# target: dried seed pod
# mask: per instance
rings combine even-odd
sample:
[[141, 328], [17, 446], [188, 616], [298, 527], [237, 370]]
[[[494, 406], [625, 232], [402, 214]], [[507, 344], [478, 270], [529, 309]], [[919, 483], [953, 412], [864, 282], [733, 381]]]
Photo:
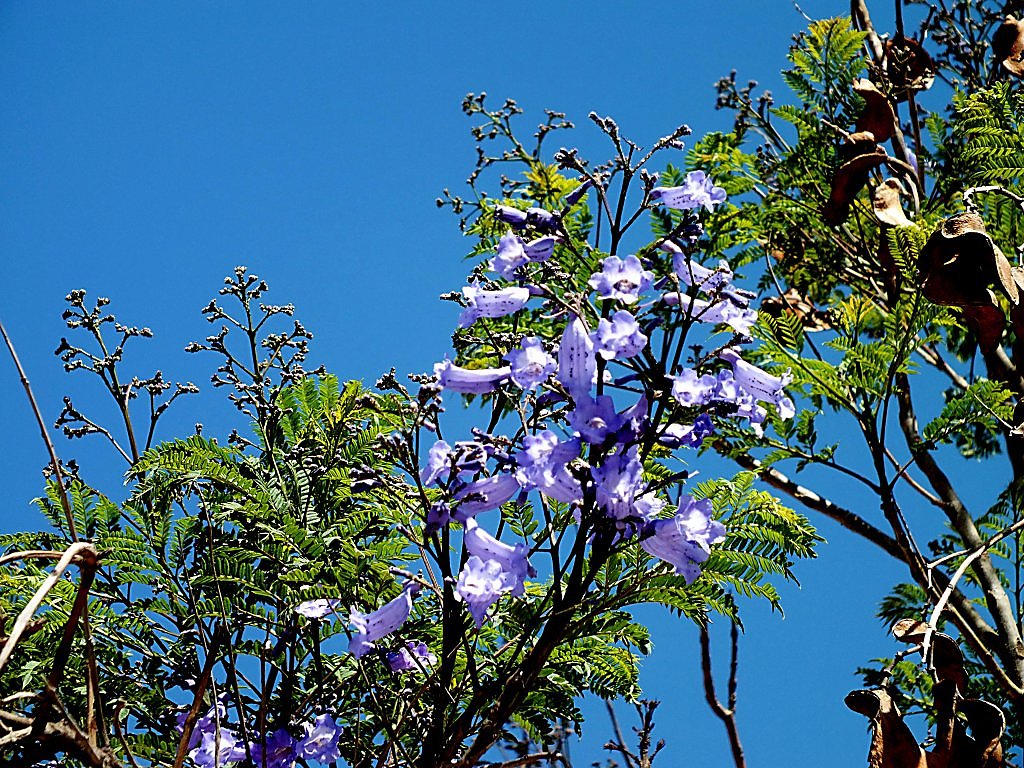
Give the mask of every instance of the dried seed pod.
[[881, 223], [891, 226], [907, 226], [912, 223], [906, 216], [900, 201], [900, 194], [906, 194], [906, 190], [899, 180], [890, 178], [885, 180], [876, 188], [872, 198], [873, 209], [875, 216]]
[[873, 734], [868, 758], [869, 768], [926, 768], [926, 755], [909, 728], [904, 722], [898, 709], [887, 691], [880, 688], [853, 691], [844, 699], [848, 708], [871, 719]]
[[935, 303], [960, 307], [994, 304], [990, 286], [1002, 291], [1015, 305], [1019, 299], [1019, 292], [1008, 261], [986, 232], [983, 221], [977, 213], [965, 212], [946, 219], [932, 235], [920, 252], [918, 266], [920, 287], [927, 298]]
[[837, 170], [833, 178], [831, 194], [822, 212], [822, 217], [826, 224], [835, 226], [843, 223], [849, 215], [851, 205], [857, 194], [867, 183], [871, 170], [885, 163], [887, 159], [887, 153], [872, 140], [866, 138], [867, 134], [853, 134], [843, 149], [843, 155], [848, 158]]
[[1024, 21], [1017, 20], [1013, 15], [1008, 15], [1001, 26], [996, 31], [992, 40], [992, 49], [997, 59], [1005, 69], [1017, 76], [1024, 76]]
[[861, 132], [870, 132], [878, 143], [887, 142], [893, 134], [896, 123], [896, 116], [889, 99], [868, 79], [859, 79], [853, 82], [853, 89], [856, 94], [865, 100], [865, 108], [856, 121], [856, 131]]
[[891, 86], [891, 94], [899, 101], [905, 101], [910, 93], [930, 88], [935, 78], [936, 68], [932, 59], [919, 42], [912, 38], [898, 36], [886, 42], [882, 67]]

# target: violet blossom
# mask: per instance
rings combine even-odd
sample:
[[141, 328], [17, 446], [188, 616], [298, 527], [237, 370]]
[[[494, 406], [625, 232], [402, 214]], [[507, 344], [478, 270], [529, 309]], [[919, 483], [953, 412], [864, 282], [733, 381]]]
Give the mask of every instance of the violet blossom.
[[292, 768], [297, 758], [296, 742], [286, 729], [280, 728], [265, 737], [265, 745], [259, 740], [254, 741], [251, 746], [252, 759], [257, 766], [269, 768]]
[[453, 517], [460, 522], [464, 522], [478, 513], [495, 509], [511, 499], [521, 489], [514, 476], [509, 474], [499, 474], [471, 482], [461, 487], [455, 494], [455, 500], [460, 504], [454, 509]]
[[313, 723], [307, 723], [305, 727], [305, 734], [296, 744], [297, 755], [307, 760], [314, 760], [324, 764], [328, 764], [338, 761], [341, 757], [338, 744], [343, 728], [330, 714], [324, 713], [315, 718]]
[[670, 448], [675, 448], [681, 446], [696, 448], [700, 446], [705, 438], [713, 434], [713, 425], [709, 414], [700, 414], [692, 424], [686, 425], [675, 423], [668, 425], [658, 439], [659, 443]]
[[644, 485], [642, 464], [637, 457], [637, 450], [635, 446], [624, 453], [607, 455], [602, 464], [592, 469], [592, 475], [596, 485], [596, 499], [599, 507], [610, 517], [620, 521], [624, 521], [637, 515], [634, 503]]
[[738, 306], [728, 299], [721, 299], [711, 302], [692, 297], [684, 293], [676, 292], [670, 292], [662, 295], [662, 301], [669, 306], [680, 305], [685, 313], [694, 320], [717, 325], [722, 324], [729, 325], [737, 333], [749, 335], [752, 327], [756, 324], [758, 317], [756, 310]]
[[544, 382], [556, 371], [557, 367], [555, 360], [545, 350], [543, 344], [538, 337], [532, 336], [523, 339], [519, 348], [512, 350], [503, 357], [510, 364], [512, 381], [522, 389], [535, 389], [537, 385]]
[[435, 364], [433, 371], [438, 378], [438, 384], [441, 388], [464, 394], [484, 394], [494, 391], [499, 385], [510, 377], [511, 371], [510, 367], [470, 369], [456, 366], [450, 360], [446, 359]]
[[795, 415], [795, 404], [785, 393], [784, 388], [794, 379], [789, 371], [777, 377], [742, 359], [736, 350], [728, 348], [719, 352], [719, 357], [731, 364], [734, 376], [739, 387], [757, 400], [775, 405], [781, 418], [788, 419]]
[[593, 274], [589, 281], [589, 285], [596, 290], [602, 299], [616, 299], [631, 304], [637, 301], [640, 293], [650, 287], [653, 280], [653, 274], [643, 269], [641, 262], [635, 255], [628, 255], [625, 260], [613, 255], [604, 259], [602, 263], [602, 271]]
[[429, 647], [423, 642], [408, 641], [405, 645], [395, 652], [388, 653], [386, 657], [387, 663], [392, 672], [396, 672], [421, 670], [436, 663], [436, 656], [430, 652]]
[[673, 565], [677, 574], [683, 576], [687, 584], [691, 584], [700, 575], [700, 565], [707, 560], [711, 546], [725, 538], [725, 526], [720, 522], [712, 519], [712, 505], [709, 499], [695, 501], [691, 496], [684, 496], [676, 515], [670, 519], [653, 521], [646, 530], [650, 535], [641, 540], [641, 546], [652, 555]]
[[630, 358], [640, 353], [647, 344], [647, 336], [643, 334], [634, 316], [626, 310], [618, 310], [613, 314], [611, 319], [601, 318], [597, 329], [591, 336], [598, 354], [605, 360]]
[[352, 607], [349, 622], [356, 630], [352, 635], [348, 650], [358, 659], [374, 647], [375, 642], [397, 630], [408, 618], [411, 612], [413, 597], [420, 591], [420, 585], [409, 580], [404, 586], [400, 595], [375, 611], [365, 614]]
[[493, 560], [483, 560], [475, 555], [469, 557], [459, 575], [455, 590], [456, 598], [465, 602], [477, 626], [481, 627], [488, 610], [506, 590], [504, 575], [500, 564]]
[[467, 328], [481, 318], [499, 318], [516, 312], [525, 307], [530, 295], [529, 288], [513, 286], [491, 291], [482, 289], [474, 285], [468, 285], [463, 288], [463, 294], [468, 303], [460, 315], [458, 323], [460, 328]]
[[614, 435], [625, 423], [623, 417], [616, 412], [613, 400], [610, 396], [603, 395], [596, 398], [586, 397], [581, 397], [576, 400], [576, 407], [568, 416], [569, 423], [585, 442], [592, 444], [600, 444], [605, 442], [609, 436]]
[[500, 238], [496, 250], [496, 256], [491, 262], [491, 269], [506, 279], [511, 280], [516, 279], [516, 272], [529, 261], [522, 239], [512, 232], [508, 232]]
[[720, 260], [716, 268], [708, 268], [694, 261], [686, 255], [677, 251], [673, 256], [673, 270], [683, 283], [689, 286], [694, 286], [709, 294], [716, 292], [721, 288], [729, 286], [734, 276], [726, 260]]
[[565, 327], [558, 352], [558, 373], [557, 378], [573, 398], [578, 398], [589, 394], [595, 380], [597, 367], [594, 352], [594, 346], [587, 328], [582, 319], [576, 317]]
[[523, 440], [523, 448], [516, 456], [517, 469], [515, 473], [516, 480], [524, 490], [538, 490], [542, 493], [564, 503], [572, 503], [582, 500], [583, 494], [579, 481], [574, 477], [568, 468], [568, 462], [579, 456], [580, 448], [579, 438], [563, 441], [551, 430], [545, 430], [535, 435], [526, 435]]
[[296, 613], [308, 618], [322, 619], [335, 614], [337, 608], [340, 603], [339, 599], [316, 599], [301, 603], [294, 609]]
[[505, 544], [482, 529], [474, 519], [468, 519], [465, 524], [464, 543], [467, 551], [483, 560], [498, 562], [504, 575], [506, 588], [512, 596], [521, 596], [524, 592], [524, 583], [526, 578], [536, 576], [536, 571], [527, 558], [528, 548], [521, 542], [511, 545]]
[[681, 405], [688, 406], [707, 405], [712, 399], [718, 382], [715, 377], [708, 374], [700, 375], [693, 369], [683, 369], [678, 375], [668, 377], [672, 382], [672, 395]]
[[703, 170], [696, 170], [688, 173], [682, 185], [675, 187], [657, 187], [652, 190], [650, 197], [652, 202], [662, 204], [669, 208], [680, 210], [698, 208], [702, 206], [708, 211], [712, 211], [714, 207], [725, 201], [727, 192], [722, 188], [716, 187]]

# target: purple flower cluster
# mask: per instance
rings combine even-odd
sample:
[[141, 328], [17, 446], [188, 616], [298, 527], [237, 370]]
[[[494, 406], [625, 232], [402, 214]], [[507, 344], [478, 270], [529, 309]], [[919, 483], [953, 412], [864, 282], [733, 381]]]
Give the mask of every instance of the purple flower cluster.
[[[669, 510], [662, 488], [645, 475], [645, 462], [652, 445], [697, 448], [715, 431], [712, 416], [745, 419], [760, 433], [770, 404], [784, 419], [793, 415], [794, 405], [784, 392], [791, 377], [773, 375], [743, 360], [733, 347], [747, 338], [758, 318], [749, 294], [733, 285], [734, 275], [725, 261], [707, 267], [688, 255], [701, 232], [694, 227], [687, 250], [668, 240], [662, 246], [672, 257], [675, 290], [650, 296], [656, 275], [669, 271], [636, 255], [605, 257], [589, 279], [590, 299], [560, 295], [554, 287], [524, 286], [526, 265], [550, 259], [561, 224], [558, 214], [496, 206], [493, 214], [514, 229], [501, 237], [490, 268], [514, 286], [488, 291], [466, 286], [462, 328], [483, 317], [503, 317], [522, 310], [533, 297], [541, 298], [539, 309], [562, 329], [508, 340], [501, 367], [466, 369], [445, 360], [434, 367], [440, 390], [469, 394], [496, 392], [522, 416], [522, 430], [513, 438], [477, 435], [477, 441], [450, 446], [440, 439], [430, 448], [419, 478], [432, 495], [422, 523], [429, 536], [455, 521], [462, 524], [462, 565], [454, 589], [479, 628], [503, 595], [522, 596], [535, 572], [530, 563], [530, 540], [504, 541], [484, 530], [485, 515], [504, 506], [503, 517], [537, 493], [545, 505], [564, 505], [582, 525], [587, 508], [599, 514], [586, 516], [587, 526], [605, 527], [615, 542], [633, 538], [650, 554], [670, 564], [688, 583], [696, 579], [714, 544], [724, 538], [724, 526], [713, 518], [710, 503], [682, 496], [677, 510]], [[659, 361], [671, 384], [672, 401], [665, 403], [663, 380], [648, 381], [658, 353], [648, 349], [652, 334], [670, 334], [665, 325], [695, 323], [729, 327], [738, 336], [719, 354], [723, 364], [695, 369], [678, 362]], [[654, 189], [654, 200], [672, 208], [713, 210], [726, 196], [703, 172], [694, 171], [680, 187]], [[411, 643], [388, 655], [392, 669], [404, 671], [427, 666]], [[368, 629], [359, 642], [373, 643], [374, 632]], [[638, 390], [623, 404], [623, 392]], [[531, 393], [522, 402], [519, 390]]]
[[[343, 728], [330, 714], [321, 714], [311, 723], [305, 723], [303, 736], [296, 740], [286, 728], [279, 728], [252, 741], [248, 746], [238, 738], [237, 731], [227, 725], [227, 706], [221, 701], [195, 722], [188, 746], [188, 755], [198, 768], [215, 768], [247, 760], [250, 756], [255, 765], [270, 768], [292, 768], [298, 759], [311, 760], [327, 765], [340, 759], [338, 743]], [[177, 714], [178, 729], [183, 731], [187, 713]]]

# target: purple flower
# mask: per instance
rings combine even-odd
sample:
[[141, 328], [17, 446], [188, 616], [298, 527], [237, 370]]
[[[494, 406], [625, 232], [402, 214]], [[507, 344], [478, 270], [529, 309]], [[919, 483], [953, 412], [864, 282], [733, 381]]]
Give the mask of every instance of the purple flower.
[[483, 394], [494, 391], [498, 385], [507, 380], [511, 374], [510, 367], [471, 369], [455, 366], [450, 360], [446, 359], [434, 365], [434, 375], [438, 377], [438, 383], [441, 388], [465, 394]]
[[474, 285], [468, 285], [463, 288], [463, 294], [468, 303], [467, 307], [463, 309], [458, 322], [459, 328], [467, 328], [481, 318], [498, 318], [517, 312], [525, 306], [530, 296], [529, 288], [521, 287], [507, 287], [502, 289], [491, 291], [481, 289]]
[[[226, 726], [227, 710], [223, 699], [196, 720], [188, 743], [189, 757], [201, 768], [219, 768], [227, 763], [246, 759], [245, 745], [238, 740], [234, 731]], [[183, 730], [188, 713], [182, 712], [175, 716], [179, 730]]]
[[482, 626], [483, 621], [490, 606], [506, 591], [504, 575], [500, 564], [493, 560], [483, 560], [477, 556], [469, 556], [459, 576], [455, 591], [457, 598], [465, 602], [478, 627]]
[[781, 418], [788, 419], [795, 415], [795, 407], [793, 402], [785, 393], [784, 389], [792, 380], [792, 375], [788, 372], [780, 376], [775, 376], [742, 359], [734, 349], [728, 348], [719, 353], [720, 357], [732, 365], [734, 376], [739, 387], [758, 401], [775, 404]]
[[625, 310], [618, 310], [612, 316], [611, 320], [601, 317], [597, 330], [591, 336], [599, 355], [606, 360], [630, 358], [640, 353], [646, 345], [648, 340], [646, 336], [641, 332], [640, 327], [633, 315]]
[[336, 599], [314, 599], [316, 600], [306, 601], [298, 605], [294, 610], [297, 613], [308, 618], [315, 618], [320, 619], [325, 618], [335, 613], [340, 600]]
[[566, 208], [570, 208], [580, 201], [585, 193], [593, 186], [593, 179], [588, 179], [567, 194], [564, 200], [564, 204]]
[[617, 438], [620, 443], [628, 443], [640, 440], [646, 432], [648, 427], [648, 415], [649, 403], [645, 395], [641, 395], [638, 399], [637, 403], [624, 411], [620, 415], [623, 423], [618, 432]]
[[581, 397], [576, 400], [576, 407], [568, 416], [569, 423], [585, 442], [592, 444], [601, 444], [611, 435], [615, 434], [624, 424], [624, 419], [616, 412], [613, 400], [610, 396], [604, 395], [595, 398]]
[[637, 457], [637, 451], [634, 446], [625, 453], [608, 455], [600, 466], [593, 468], [592, 475], [596, 485], [596, 498], [598, 506], [610, 517], [620, 521], [624, 521], [637, 515], [634, 503], [644, 485], [642, 474], [643, 468]]
[[491, 264], [491, 269], [506, 279], [511, 280], [516, 279], [516, 272], [529, 261], [522, 239], [512, 232], [508, 232], [500, 238], [496, 251], [496, 255]]
[[532, 226], [541, 231], [553, 231], [557, 229], [559, 220], [557, 215], [542, 208], [536, 207], [532, 207], [526, 210], [527, 223]]
[[707, 560], [711, 545], [723, 540], [725, 536], [725, 526], [720, 522], [712, 519], [712, 506], [710, 500], [696, 501], [686, 495], [675, 516], [670, 519], [653, 521], [648, 528], [649, 537], [643, 539], [640, 544], [647, 552], [673, 565], [677, 574], [683, 576], [687, 584], [691, 584], [700, 574], [700, 564]]
[[650, 492], [634, 499], [634, 511], [636, 515], [645, 521], [651, 520], [657, 516], [666, 505], [665, 501], [657, 496], [654, 492]]
[[692, 425], [672, 424], [667, 427], [659, 438], [658, 442], [670, 448], [685, 446], [696, 448], [700, 446], [705, 438], [713, 434], [713, 425], [709, 414], [700, 414]]
[[707, 211], [712, 211], [715, 206], [725, 201], [726, 193], [724, 189], [714, 186], [703, 170], [696, 170], [688, 173], [683, 185], [676, 187], [658, 187], [652, 190], [651, 195], [652, 202], [663, 204], [667, 207], [675, 209], [691, 209], [703, 206]]
[[495, 205], [494, 210], [495, 216], [501, 221], [509, 224], [516, 228], [520, 228], [526, 225], [527, 219], [527, 212], [507, 206], [501, 205]]
[[413, 596], [419, 592], [421, 586], [409, 580], [404, 586], [400, 595], [372, 613], [366, 615], [352, 607], [350, 614], [350, 623], [356, 630], [352, 635], [348, 650], [358, 659], [375, 647], [373, 643], [397, 630], [407, 619], [411, 613]]
[[552, 256], [555, 245], [557, 241], [556, 237], [550, 235], [546, 235], [536, 239], [525, 245], [524, 250], [529, 261], [538, 263], [545, 262]]
[[673, 270], [682, 282], [689, 286], [694, 286], [709, 294], [729, 285], [733, 278], [733, 274], [726, 261], [720, 260], [717, 267], [713, 269], [700, 265], [681, 252], [673, 254]]
[[408, 641], [405, 646], [401, 648], [396, 652], [388, 653], [386, 657], [389, 668], [394, 672], [421, 670], [437, 662], [436, 657], [423, 642]]
[[537, 572], [529, 562], [525, 545], [519, 541], [514, 545], [505, 544], [482, 529], [474, 519], [468, 519], [465, 524], [464, 541], [467, 552], [486, 561], [495, 561], [499, 564], [504, 575], [506, 589], [514, 596], [521, 596], [524, 592], [524, 582], [527, 577], [535, 577]]
[[675, 292], [663, 294], [662, 301], [666, 304], [671, 306], [680, 305], [688, 316], [695, 320], [716, 325], [723, 324], [729, 325], [734, 331], [748, 336], [751, 329], [757, 321], [757, 312], [748, 308], [737, 306], [730, 300], [720, 299], [711, 302], [691, 297], [686, 294]]
[[762, 425], [767, 415], [766, 410], [760, 406], [754, 396], [742, 389], [731, 371], [726, 370], [718, 373], [712, 396], [712, 402], [728, 405], [736, 417], [748, 419], [756, 434], [762, 435]]
[[420, 480], [423, 485], [431, 485], [439, 480], [443, 482], [450, 475], [452, 451], [450, 446], [445, 440], [437, 440], [428, 451], [426, 466], [420, 472]]
[[554, 359], [546, 352], [540, 339], [534, 336], [523, 338], [519, 348], [510, 351], [504, 358], [510, 364], [512, 381], [522, 389], [533, 389], [539, 384], [547, 380], [555, 371], [557, 367]]
[[480, 479], [467, 484], [460, 488], [455, 495], [455, 500], [460, 502], [453, 514], [454, 518], [460, 522], [465, 522], [470, 518], [481, 512], [495, 509], [510, 499], [521, 489], [513, 474], [499, 474], [493, 476]]
[[269, 768], [292, 768], [297, 757], [296, 742], [286, 730], [282, 728], [274, 731], [265, 738], [266, 747], [258, 740], [251, 745], [252, 759], [257, 766]]
[[447, 480], [454, 464], [459, 474], [479, 472], [486, 466], [488, 457], [485, 447], [476, 441], [458, 441], [454, 449], [445, 440], [437, 440], [428, 451], [426, 466], [420, 471], [420, 480], [423, 485], [432, 485], [439, 481], [443, 482]]
[[640, 261], [635, 255], [629, 255], [624, 261], [617, 256], [610, 256], [603, 260], [601, 272], [593, 274], [589, 281], [589, 285], [596, 290], [602, 299], [617, 299], [626, 303], [636, 303], [640, 293], [650, 287], [653, 277], [652, 273], [644, 270]]
[[562, 337], [558, 353], [558, 380], [574, 399], [588, 395], [596, 377], [596, 359], [594, 355], [594, 346], [585, 323], [577, 317], [567, 325]]
[[431, 505], [428, 510], [426, 518], [425, 531], [427, 535], [437, 532], [446, 525], [447, 525], [451, 518], [450, 509], [448, 505], [442, 502], [438, 502]]
[[706, 405], [712, 400], [717, 382], [716, 378], [707, 374], [699, 376], [694, 369], [683, 369], [678, 376], [668, 377], [672, 382], [672, 395], [679, 403], [685, 406]]
[[325, 713], [317, 717], [312, 724], [307, 723], [305, 727], [305, 735], [298, 741], [296, 748], [298, 755], [307, 760], [314, 760], [326, 764], [340, 760], [338, 742], [343, 728], [333, 717]]
[[567, 463], [579, 455], [580, 441], [576, 439], [561, 442], [557, 435], [549, 429], [538, 434], [525, 436], [523, 440], [523, 448], [516, 456], [517, 469], [515, 475], [518, 482], [524, 490], [536, 490], [564, 503], [573, 503], [582, 499], [582, 489], [579, 482], [568, 469]]

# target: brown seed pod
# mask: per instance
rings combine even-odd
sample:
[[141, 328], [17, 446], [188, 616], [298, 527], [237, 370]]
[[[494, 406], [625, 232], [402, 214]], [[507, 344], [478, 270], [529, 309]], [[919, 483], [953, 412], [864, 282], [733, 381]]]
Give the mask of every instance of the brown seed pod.
[[882, 67], [891, 86], [891, 94], [899, 101], [905, 101], [910, 93], [930, 88], [934, 80], [936, 69], [931, 57], [916, 39], [898, 36], [886, 42]]
[[1024, 76], [1024, 21], [1017, 20], [1013, 15], [1008, 15], [1001, 26], [996, 31], [992, 40], [992, 49], [995, 56], [1005, 69], [1017, 76]]
[[853, 91], [865, 100], [865, 108], [856, 121], [856, 131], [861, 132], [870, 132], [873, 136], [874, 140], [880, 143], [888, 141], [892, 136], [896, 123], [896, 116], [889, 99], [868, 79], [859, 79], [853, 82]]
[[867, 183], [871, 170], [885, 163], [888, 157], [886, 151], [872, 140], [862, 139], [863, 135], [853, 134], [843, 149], [843, 155], [848, 158], [837, 170], [833, 178], [832, 187], [829, 199], [826, 203], [822, 212], [822, 217], [825, 223], [832, 226], [840, 225], [848, 218], [851, 205], [857, 194]]
[[890, 178], [885, 180], [876, 188], [872, 198], [873, 210], [876, 218], [883, 224], [891, 226], [907, 226], [912, 224], [905, 214], [900, 201], [900, 194], [906, 194], [906, 190], [899, 180]]
[[932, 235], [920, 252], [918, 264], [919, 284], [926, 298], [936, 303], [950, 306], [993, 305], [995, 301], [989, 286], [1001, 290], [1015, 305], [1019, 300], [1019, 292], [1008, 261], [986, 232], [983, 221], [977, 213], [965, 212], [946, 219]]

